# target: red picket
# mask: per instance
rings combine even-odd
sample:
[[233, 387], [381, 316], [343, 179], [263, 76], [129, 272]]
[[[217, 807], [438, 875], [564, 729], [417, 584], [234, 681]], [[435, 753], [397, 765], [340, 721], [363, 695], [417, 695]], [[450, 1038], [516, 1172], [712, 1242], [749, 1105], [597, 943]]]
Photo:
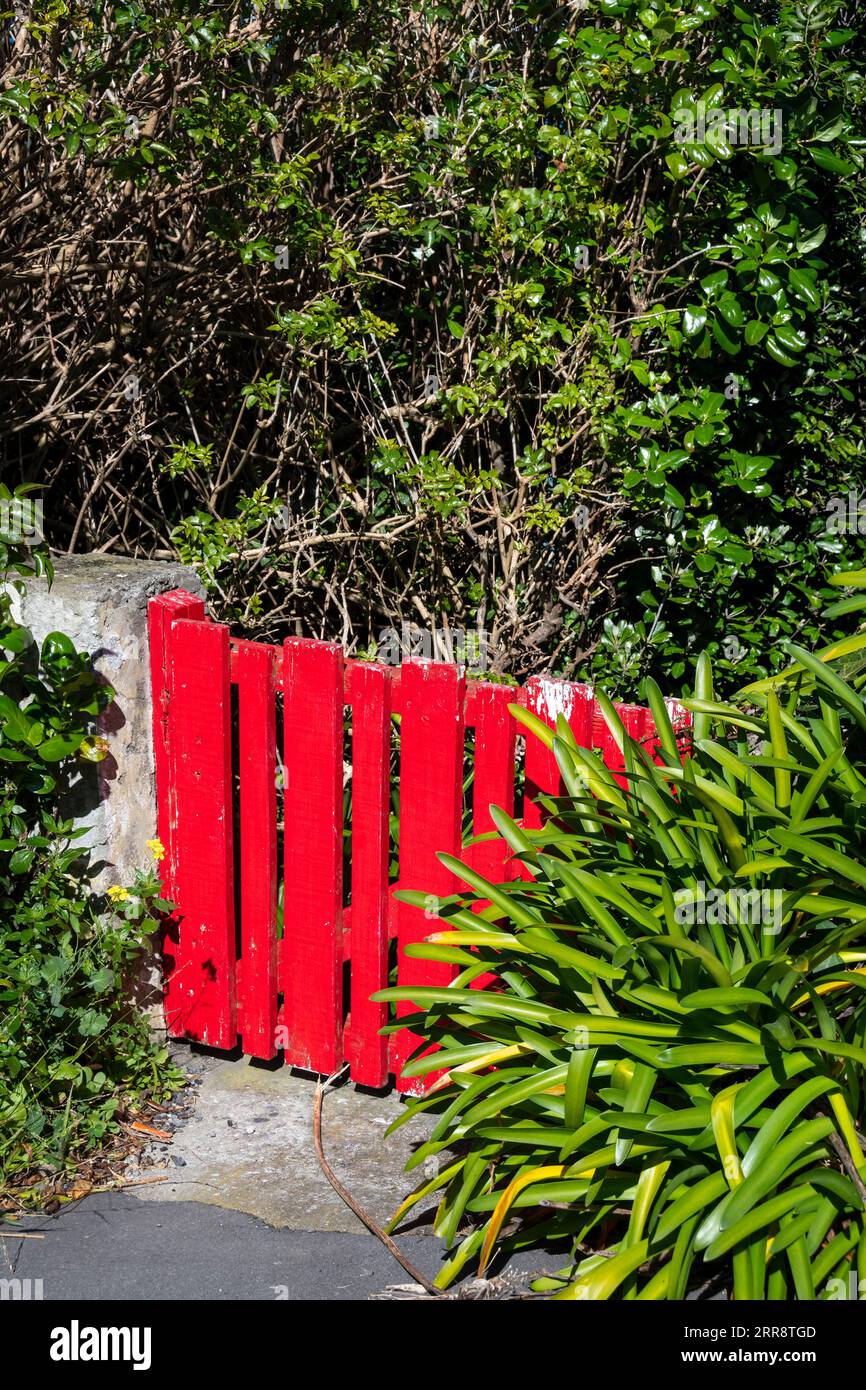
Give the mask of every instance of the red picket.
[[[514, 702], [515, 692], [509, 687], [480, 682], [474, 691], [475, 731], [473, 802], [473, 836], [479, 836], [496, 830], [490, 812], [491, 805], [495, 805], [510, 815], [514, 815], [516, 724], [507, 707]], [[500, 882], [514, 877], [514, 868], [509, 847], [499, 836], [474, 846], [465, 853], [466, 862], [491, 882]]]
[[352, 707], [352, 840], [350, 957], [351, 961], [350, 1014], [346, 1040], [346, 1053], [353, 1081], [373, 1088], [385, 1085], [388, 1077], [388, 1044], [378, 1033], [387, 1023], [388, 1006], [371, 1002], [369, 995], [387, 985], [389, 908], [390, 681], [384, 667], [358, 662], [350, 666], [347, 691]]
[[[528, 829], [538, 829], [542, 823], [542, 810], [536, 801], [540, 795], [557, 794], [560, 788], [560, 777], [553, 753], [544, 746], [540, 740], [527, 733], [525, 737], [524, 768], [524, 793], [523, 824]], [[552, 682], [546, 678], [532, 676], [526, 683], [526, 708], [549, 724], [556, 721], [551, 716], [549, 696]]]
[[269, 1061], [277, 1052], [277, 879], [276, 699], [274, 650], [266, 645], [243, 641], [235, 643], [238, 696], [238, 735], [240, 787], [240, 881], [241, 955], [238, 965], [241, 1034], [244, 1053]]
[[[398, 938], [398, 985], [433, 985], [447, 983], [454, 975], [452, 966], [405, 956], [406, 947], [423, 939], [437, 929], [435, 913], [436, 900], [454, 893], [459, 886], [453, 874], [438, 861], [437, 852], [461, 853], [461, 831], [465, 677], [455, 665], [415, 660], [403, 663], [401, 674], [400, 842], [400, 888], [424, 891], [431, 899], [431, 913], [400, 901], [397, 914]], [[395, 1035], [391, 1056], [392, 1068], [399, 1075], [408, 1056], [422, 1040], [407, 1028]], [[430, 1083], [398, 1078], [399, 1090], [419, 1093]], [[412, 1004], [397, 1005], [398, 1017], [417, 1011]]]
[[164, 855], [159, 865], [163, 895], [170, 900], [174, 899], [172, 864], [174, 860], [172, 843], [173, 819], [170, 809], [174, 801], [175, 791], [170, 766], [169, 723], [170, 677], [168, 651], [168, 633], [174, 618], [203, 620], [205, 616], [204, 601], [180, 589], [152, 598], [148, 604], [148, 627], [150, 662], [150, 682], [157, 810], [156, 834], [163, 847]]
[[[633, 705], [619, 705], [617, 709], [627, 734], [642, 748], [647, 752], [651, 752], [651, 745], [649, 738], [654, 727], [650, 710]], [[624, 788], [628, 785], [628, 779], [622, 777], [622, 784]], [[620, 755], [620, 767], [625, 765]]]
[[573, 690], [573, 697], [572, 706], [568, 716], [568, 721], [578, 747], [589, 749], [591, 744], [593, 713], [595, 704], [591, 688], [585, 685], [574, 685]]
[[228, 628], [212, 622], [174, 619], [167, 634], [169, 685], [168, 724], [169, 763], [174, 795], [171, 810], [172, 890], [179, 907], [177, 941], [164, 943], [168, 969], [165, 1006], [168, 1029], [173, 1036], [184, 1035], [216, 1048], [231, 1049], [237, 1043], [232, 798], [231, 719]]
[[283, 644], [285, 794], [284, 799], [284, 840], [285, 848], [283, 970], [285, 1057], [287, 1064], [330, 1075], [342, 1063], [342, 807], [343, 769], [343, 654], [339, 645], [293, 637]]
[[[508, 708], [516, 696], [513, 688], [478, 682], [473, 692], [473, 706], [475, 735], [473, 796], [473, 836], [485, 835], [497, 830], [489, 809], [494, 805], [514, 817], [516, 723]], [[463, 859], [489, 882], [498, 883], [516, 878], [519, 868], [506, 841], [498, 835], [464, 851]], [[472, 980], [472, 987], [483, 989], [493, 983], [495, 976], [488, 971]], [[479, 897], [473, 904], [473, 911], [481, 912], [490, 901]]]
[[[592, 747], [592, 740], [594, 701], [588, 687], [546, 677], [531, 677], [526, 684], [527, 707], [551, 727], [555, 728], [558, 714], [564, 714], [580, 747]], [[562, 794], [563, 785], [554, 754], [543, 745], [540, 740], [530, 735], [526, 738], [525, 767], [524, 825], [530, 829], [537, 829], [542, 823], [542, 813], [535, 799], [542, 794], [557, 796]]]
[[607, 768], [616, 771], [622, 768], [623, 764], [622, 756], [615, 739], [597, 704], [593, 712], [591, 732], [592, 747], [601, 757], [602, 761]]
[[[623, 755], [599, 708], [595, 706], [593, 715], [591, 736], [593, 746], [600, 755], [605, 766], [614, 773], [618, 784], [625, 789], [629, 780], [623, 775], [624, 763]], [[627, 733], [638, 743], [648, 748], [647, 733], [654, 728], [651, 711], [633, 705], [615, 704], [616, 711]]]

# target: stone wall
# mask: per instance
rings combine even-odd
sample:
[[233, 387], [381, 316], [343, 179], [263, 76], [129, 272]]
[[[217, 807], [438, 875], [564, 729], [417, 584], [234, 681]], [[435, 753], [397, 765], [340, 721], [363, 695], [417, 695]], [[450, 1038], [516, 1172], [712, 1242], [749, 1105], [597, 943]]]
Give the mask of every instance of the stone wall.
[[[30, 580], [25, 595], [15, 600], [16, 616], [31, 629], [40, 643], [50, 631], [61, 631], [92, 658], [93, 666], [116, 691], [116, 700], [100, 719], [100, 732], [108, 739], [109, 755], [101, 764], [84, 764], [65, 811], [87, 832], [81, 843], [90, 849], [98, 872], [94, 885], [99, 889], [130, 881], [136, 870], [152, 862], [145, 842], [156, 835], [156, 808], [146, 604], [151, 597], [178, 587], [200, 596], [204, 588], [193, 570], [182, 564], [144, 561], [100, 555], [68, 556], [55, 560], [55, 576], [50, 588], [45, 580]], [[158, 975], [152, 962], [144, 966], [140, 983], [142, 1000], [156, 1024], [161, 1016]]]

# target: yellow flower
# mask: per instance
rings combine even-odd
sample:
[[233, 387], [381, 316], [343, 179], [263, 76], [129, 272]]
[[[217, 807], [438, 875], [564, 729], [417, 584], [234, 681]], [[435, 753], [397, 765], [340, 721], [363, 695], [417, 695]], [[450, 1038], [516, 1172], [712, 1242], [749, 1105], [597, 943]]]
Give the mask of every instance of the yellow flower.
[[95, 763], [103, 761], [108, 756], [109, 748], [107, 739], [101, 736], [85, 737], [81, 742], [77, 751], [77, 756], [83, 760]]
[[146, 840], [146, 845], [150, 850], [155, 860], [160, 862], [165, 856], [165, 848], [161, 841], [157, 838]]
[[113, 886], [108, 888], [107, 894], [111, 901], [116, 904], [126, 901], [131, 897], [127, 889], [121, 886]]

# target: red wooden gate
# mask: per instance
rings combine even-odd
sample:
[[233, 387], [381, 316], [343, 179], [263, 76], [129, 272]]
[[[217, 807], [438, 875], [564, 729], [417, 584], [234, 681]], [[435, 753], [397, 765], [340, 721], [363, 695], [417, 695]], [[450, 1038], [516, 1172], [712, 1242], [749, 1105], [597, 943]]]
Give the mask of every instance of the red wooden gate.
[[[408, 1030], [383, 1039], [388, 1006], [370, 1002], [370, 994], [388, 983], [390, 940], [396, 936], [399, 983], [433, 983], [449, 978], [449, 966], [406, 957], [403, 949], [433, 929], [421, 909], [393, 900], [390, 880], [392, 715], [399, 715], [399, 886], [441, 897], [458, 891], [457, 879], [437, 859], [437, 851], [461, 854], [466, 730], [474, 730], [473, 835], [493, 830], [491, 803], [514, 812], [517, 726], [506, 706], [519, 702], [552, 724], [563, 711], [581, 745], [599, 749], [609, 768], [622, 767], [621, 756], [586, 687], [536, 676], [520, 689], [467, 679], [456, 665], [413, 659], [396, 668], [346, 659], [337, 644], [293, 637], [279, 647], [232, 639], [226, 626], [207, 620], [203, 602], [180, 590], [152, 599], [149, 613], [159, 833], [164, 846], [164, 892], [178, 905], [165, 937], [166, 1013], [170, 1034], [269, 1060], [282, 1049], [287, 1064], [329, 1074], [347, 1060], [353, 1080], [377, 1087], [399, 1070], [417, 1041]], [[525, 747], [524, 824], [540, 824], [536, 795], [562, 789], [556, 762], [538, 740], [529, 738]], [[513, 873], [504, 842], [495, 838], [462, 852], [473, 866], [495, 882]], [[651, 739], [654, 729], [649, 710], [619, 704], [624, 726], [637, 739]], [[351, 779], [351, 868], [344, 896], [344, 786]], [[351, 709], [351, 735], [344, 749], [344, 713]], [[279, 929], [278, 892], [281, 883], [284, 930]]]

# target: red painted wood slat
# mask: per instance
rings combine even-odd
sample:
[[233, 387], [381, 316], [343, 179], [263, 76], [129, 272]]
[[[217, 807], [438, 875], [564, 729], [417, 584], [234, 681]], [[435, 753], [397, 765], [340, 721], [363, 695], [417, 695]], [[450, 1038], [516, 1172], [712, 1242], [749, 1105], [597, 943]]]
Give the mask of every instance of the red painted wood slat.
[[597, 704], [594, 704], [591, 729], [592, 745], [593, 749], [600, 755], [605, 766], [614, 771], [619, 771], [623, 765], [622, 757], [615, 740]]
[[591, 749], [593, 712], [595, 704], [591, 689], [583, 684], [577, 684], [572, 687], [573, 691], [572, 707], [568, 716], [569, 724], [579, 747]]
[[[531, 677], [526, 683], [527, 707], [555, 729], [558, 713], [564, 714], [580, 747], [592, 747], [593, 713], [594, 704], [590, 690], [584, 685], [542, 677]], [[523, 823], [530, 829], [539, 827], [543, 819], [535, 799], [539, 794], [562, 795], [563, 786], [555, 756], [533, 734], [528, 734], [526, 740], [526, 772]]]
[[[553, 755], [530, 731], [525, 732], [525, 770], [523, 823], [527, 829], [538, 829], [542, 823], [542, 811], [536, 799], [543, 794], [557, 794], [561, 786], [559, 772]], [[541, 677], [530, 677], [525, 686], [528, 710], [549, 723], [555, 722], [550, 716], [548, 696], [553, 683]]]
[[[617, 709], [627, 734], [645, 751], [651, 751], [651, 735], [654, 728], [651, 712], [647, 709], [633, 705], [621, 705]], [[624, 788], [629, 788], [629, 780], [623, 775], [621, 782]], [[624, 766], [624, 760], [620, 759], [620, 766]]]
[[[515, 754], [516, 726], [507, 706], [514, 702], [511, 688], [486, 683], [475, 688], [475, 736], [473, 800], [473, 834], [477, 836], [495, 830], [489, 807], [494, 804], [513, 817], [515, 789]], [[514, 867], [509, 847], [500, 837], [472, 847], [466, 854], [466, 861], [489, 881], [500, 882], [514, 877]]]
[[[516, 724], [507, 707], [513, 702], [514, 689], [485, 683], [477, 685], [473, 702], [475, 734], [473, 796], [473, 836], [486, 834], [497, 829], [489, 811], [492, 804], [513, 817], [515, 796], [515, 762]], [[498, 836], [464, 850], [464, 860], [491, 883], [505, 882], [516, 878], [520, 866], [513, 860], [511, 850], [506, 841]], [[497, 979], [492, 972], [486, 972], [472, 980], [472, 987], [484, 989]], [[473, 910], [480, 913], [490, 901], [478, 898], [473, 905]]]
[[175, 620], [168, 631], [169, 682], [168, 736], [174, 797], [171, 808], [172, 888], [178, 907], [179, 928], [176, 941], [165, 942], [165, 954], [175, 956], [166, 985], [166, 1017], [170, 1031], [225, 1050], [236, 1046], [235, 948], [230, 687], [228, 628], [205, 621]]
[[277, 863], [276, 713], [274, 650], [264, 644], [237, 642], [238, 726], [240, 793], [240, 869], [241, 957], [239, 964], [242, 1004], [241, 1028], [244, 1053], [269, 1061], [277, 1052]]
[[387, 985], [389, 909], [388, 882], [389, 862], [390, 689], [386, 668], [357, 662], [350, 670], [348, 691], [352, 706], [352, 892], [350, 952], [351, 966], [350, 1021], [345, 1045], [352, 1080], [374, 1088], [385, 1084], [388, 1076], [388, 1041], [378, 1033], [387, 1022], [388, 1006], [372, 1002], [369, 995]]
[[[423, 891], [434, 899], [452, 894], [459, 886], [452, 873], [437, 859], [437, 852], [461, 853], [461, 828], [465, 679], [456, 666], [426, 661], [404, 662], [401, 677], [402, 696], [400, 794], [400, 887]], [[397, 916], [399, 949], [398, 984], [426, 985], [448, 983], [455, 971], [445, 963], [415, 959], [404, 954], [408, 944], [424, 939], [438, 928], [434, 914], [426, 917], [423, 909], [399, 902]], [[395, 1034], [391, 1058], [399, 1090], [418, 1094], [431, 1082], [429, 1077], [423, 1082], [398, 1077], [404, 1062], [421, 1040], [408, 1029]], [[413, 1004], [398, 1005], [398, 1017], [415, 1011]]]
[[154, 597], [148, 604], [148, 624], [153, 737], [157, 807], [156, 833], [165, 852], [159, 867], [164, 896], [172, 900], [172, 818], [170, 810], [175, 794], [170, 764], [169, 723], [170, 674], [167, 643], [170, 626], [175, 618], [202, 620], [205, 615], [204, 601], [180, 589]]
[[284, 1015], [287, 1064], [330, 1075], [342, 1062], [342, 807], [343, 767], [343, 653], [337, 644], [290, 637], [284, 645], [284, 764], [285, 768], [284, 831], [285, 852], [283, 970]]

